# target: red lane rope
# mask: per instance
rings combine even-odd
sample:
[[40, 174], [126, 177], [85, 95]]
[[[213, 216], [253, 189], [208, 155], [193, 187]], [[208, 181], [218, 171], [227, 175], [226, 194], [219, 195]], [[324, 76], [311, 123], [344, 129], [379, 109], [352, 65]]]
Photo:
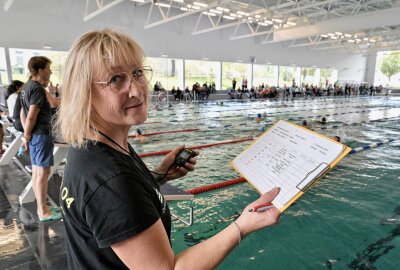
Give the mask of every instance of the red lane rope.
[[[189, 132], [193, 132], [201, 130], [197, 128], [196, 129], [192, 129], [178, 130], [167, 131], [151, 133], [142, 134], [142, 136], [151, 136], [163, 134], [174, 133]], [[136, 135], [129, 135], [128, 138], [132, 138], [136, 137]]]
[[[248, 141], [250, 141], [254, 139], [250, 137], [250, 138], [241, 139], [217, 143], [195, 146], [187, 147], [190, 149], [202, 149], [220, 145], [231, 144], [243, 142]], [[163, 150], [165, 151], [151, 152], [139, 154], [139, 157], [143, 158], [144, 157], [154, 156], [165, 155], [172, 151], [173, 150]]]
[[225, 181], [224, 181], [208, 185], [194, 188], [192, 189], [186, 190], [186, 192], [187, 192], [194, 195], [210, 191], [237, 184], [244, 182], [246, 182], [246, 180], [242, 177], [234, 179]]

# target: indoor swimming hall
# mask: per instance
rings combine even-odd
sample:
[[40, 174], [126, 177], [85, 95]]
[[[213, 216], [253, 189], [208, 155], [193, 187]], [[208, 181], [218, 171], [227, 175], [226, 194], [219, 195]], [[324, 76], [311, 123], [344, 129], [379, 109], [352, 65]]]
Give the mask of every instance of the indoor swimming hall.
[[[275, 100], [210, 101], [201, 103], [183, 102], [163, 103], [149, 111], [149, 118], [144, 124], [132, 128], [131, 145], [149, 167], [154, 167], [168, 151], [180, 144], [200, 151], [197, 161], [197, 169], [185, 177], [169, 183], [178, 189], [169, 204], [173, 215], [177, 217], [173, 224], [171, 240], [174, 251], [179, 252], [200, 242], [217, 233], [238, 217], [242, 208], [259, 196], [257, 191], [228, 164], [268, 128], [279, 120], [284, 120], [301, 125], [306, 119], [307, 127], [325, 136], [339, 136], [342, 143], [352, 148], [351, 152], [335, 167], [294, 204], [282, 214], [279, 225], [266, 230], [259, 231], [247, 237], [217, 269], [263, 269], [267, 265], [272, 269], [397, 269], [399, 249], [400, 208], [396, 189], [399, 178], [400, 99], [396, 97], [325, 97], [305, 99]], [[23, 165], [26, 160], [18, 156], [0, 168], [1, 178], [1, 269], [67, 269], [67, 265], [62, 221], [38, 222], [36, 216], [34, 202], [18, 204], [24, 189], [30, 178]], [[58, 191], [63, 172], [62, 161], [49, 182], [49, 200], [58, 201]], [[146, 141], [138, 141], [134, 135], [139, 127]], [[256, 119], [258, 114], [262, 115], [261, 122]], [[326, 123], [321, 122], [322, 117], [326, 117]]]
[[400, 0], [10, 0], [1, 0], [0, 5], [0, 270], [116, 270], [134, 269], [167, 270], [400, 270]]

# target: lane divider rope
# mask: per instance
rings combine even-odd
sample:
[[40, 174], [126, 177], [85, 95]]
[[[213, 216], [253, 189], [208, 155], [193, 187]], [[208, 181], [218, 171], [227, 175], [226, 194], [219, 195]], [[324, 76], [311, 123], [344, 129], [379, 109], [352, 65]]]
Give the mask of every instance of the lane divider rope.
[[[166, 131], [158, 132], [142, 134], [142, 136], [148, 137], [149, 136], [153, 136], [163, 134], [176, 133], [189, 132], [193, 132], [201, 130], [197, 128], [195, 128], [193, 129], [176, 130]], [[135, 135], [129, 135], [128, 138], [134, 138], [137, 136]]]
[[[229, 141], [222, 142], [209, 144], [202, 145], [196, 146], [187, 147], [187, 148], [192, 149], [202, 149], [216, 146], [230, 144], [239, 143], [243, 142], [250, 141], [254, 140], [254, 138], [250, 137], [247, 138]], [[144, 157], [156, 156], [165, 155], [172, 151], [173, 150], [163, 150], [165, 151], [151, 152], [139, 154], [139, 157], [143, 158]]]

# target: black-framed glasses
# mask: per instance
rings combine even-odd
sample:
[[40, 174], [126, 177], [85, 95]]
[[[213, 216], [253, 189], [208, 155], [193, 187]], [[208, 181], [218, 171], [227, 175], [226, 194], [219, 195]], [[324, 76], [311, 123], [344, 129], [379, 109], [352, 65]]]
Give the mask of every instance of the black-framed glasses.
[[134, 79], [135, 83], [140, 86], [145, 86], [149, 84], [152, 78], [153, 71], [150, 66], [145, 66], [139, 68], [135, 70], [130, 74], [126, 72], [122, 72], [114, 74], [110, 78], [107, 82], [92, 82], [95, 84], [105, 84], [109, 86], [111, 91], [116, 93], [120, 92], [124, 92], [130, 88], [132, 79]]

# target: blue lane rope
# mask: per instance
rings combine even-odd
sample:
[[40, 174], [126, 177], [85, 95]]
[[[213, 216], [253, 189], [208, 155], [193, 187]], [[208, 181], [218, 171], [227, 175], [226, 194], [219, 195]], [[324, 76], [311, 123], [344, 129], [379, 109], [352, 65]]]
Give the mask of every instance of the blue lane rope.
[[396, 139], [391, 139], [385, 140], [378, 142], [363, 146], [352, 149], [349, 153], [350, 154], [358, 153], [359, 152], [369, 149], [378, 147], [384, 144], [386, 144], [394, 141], [400, 139], [398, 138]]

